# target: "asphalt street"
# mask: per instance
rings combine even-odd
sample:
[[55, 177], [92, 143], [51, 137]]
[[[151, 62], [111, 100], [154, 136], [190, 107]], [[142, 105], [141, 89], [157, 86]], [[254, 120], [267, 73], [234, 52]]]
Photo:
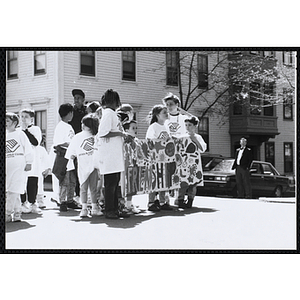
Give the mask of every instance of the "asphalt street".
[[[33, 214], [22, 214], [23, 221], [18, 223], [6, 223], [6, 249], [114, 249], [153, 250], [157, 249], [176, 250], [207, 250], [211, 249], [226, 250], [296, 250], [296, 198], [280, 198], [240, 199], [209, 197], [196, 197], [194, 201], [194, 208], [187, 210], [180, 210], [174, 207], [173, 211], [147, 212], [147, 195], [133, 196], [133, 203], [139, 206], [142, 212], [127, 219], [110, 220], [102, 216], [81, 219], [79, 216], [80, 210], [71, 210], [67, 212], [60, 212], [56, 205], [50, 201], [51, 192], [46, 192], [46, 207], [41, 215]], [[172, 206], [175, 198], [171, 198]]]

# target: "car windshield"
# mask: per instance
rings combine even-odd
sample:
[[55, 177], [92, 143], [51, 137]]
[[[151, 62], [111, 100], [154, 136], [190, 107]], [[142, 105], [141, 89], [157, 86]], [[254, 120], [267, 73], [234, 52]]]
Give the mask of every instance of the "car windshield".
[[219, 162], [223, 160], [223, 158], [219, 157], [203, 157], [202, 159], [202, 163], [203, 169], [204, 171], [208, 171], [214, 168]]
[[232, 159], [228, 160], [230, 159], [225, 159], [223, 160], [216, 165], [211, 171], [224, 172], [232, 172], [232, 166], [234, 162], [234, 160]]

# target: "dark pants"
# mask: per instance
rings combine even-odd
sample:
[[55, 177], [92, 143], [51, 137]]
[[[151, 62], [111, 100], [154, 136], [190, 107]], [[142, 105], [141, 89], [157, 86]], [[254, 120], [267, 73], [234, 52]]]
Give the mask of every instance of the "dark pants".
[[104, 189], [105, 205], [105, 209], [106, 213], [109, 212], [117, 212], [118, 210], [118, 189], [120, 178], [120, 172], [117, 173], [107, 174], [104, 175]]
[[78, 162], [76, 157], [74, 160], [75, 171], [77, 172], [75, 172], [76, 178], [75, 193], [75, 195], [80, 197], [80, 185], [78, 175]]
[[237, 164], [236, 170], [236, 174], [237, 192], [237, 196], [240, 198], [251, 198], [252, 196], [251, 186], [250, 179], [250, 174], [249, 170], [247, 170], [238, 165]]
[[27, 193], [27, 198], [29, 203], [33, 204], [36, 202], [36, 198], [38, 190], [38, 177], [28, 177], [27, 184], [26, 193], [22, 194], [21, 195], [21, 201], [23, 204], [26, 200], [26, 195]]

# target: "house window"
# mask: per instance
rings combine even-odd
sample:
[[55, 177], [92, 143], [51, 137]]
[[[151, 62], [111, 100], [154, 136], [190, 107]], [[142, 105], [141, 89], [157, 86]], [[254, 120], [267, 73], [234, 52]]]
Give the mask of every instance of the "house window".
[[265, 145], [265, 161], [271, 163], [274, 167], [275, 165], [275, 146], [274, 142], [266, 142]]
[[169, 85], [174, 86], [178, 86], [178, 72], [179, 56], [179, 52], [175, 51], [166, 51], [166, 62], [167, 80], [166, 84]]
[[275, 51], [263, 51], [263, 56], [266, 57], [275, 57]]
[[293, 108], [292, 101], [293, 103], [293, 98], [292, 94], [288, 93], [287, 89], [284, 88], [283, 91], [283, 118], [286, 120], [293, 120]]
[[263, 107], [264, 105], [263, 111], [265, 116], [273, 116], [274, 114], [274, 107], [272, 103], [272, 98], [274, 97], [275, 89], [275, 83], [273, 82], [269, 82], [264, 84], [264, 96]]
[[93, 76], [95, 76], [95, 51], [80, 51], [80, 75]]
[[136, 56], [135, 51], [122, 51], [122, 64], [123, 68], [122, 77], [123, 80], [135, 81], [136, 79]]
[[292, 65], [293, 61], [293, 52], [291, 51], [283, 51], [282, 54], [282, 58], [283, 64], [288, 65]]
[[47, 118], [47, 114], [46, 110], [41, 110], [43, 111], [35, 111], [35, 122], [36, 126], [40, 127], [40, 128], [42, 132], [42, 137], [41, 146], [45, 147], [46, 149], [46, 140]]
[[44, 51], [34, 51], [34, 75], [37, 75], [46, 74], [46, 52]]
[[208, 117], [204, 117], [199, 120], [198, 131], [198, 132], [202, 137], [206, 143], [207, 145], [207, 150], [205, 151], [209, 151], [209, 126]]
[[258, 55], [262, 55], [263, 53], [263, 51], [250, 51], [250, 54]]
[[13, 79], [18, 78], [18, 51], [7, 51], [7, 78], [9, 79]]
[[260, 84], [256, 82], [252, 82], [250, 85], [250, 114], [255, 115], [260, 115], [261, 113], [261, 106], [260, 108], [261, 101]]
[[288, 143], [284, 143], [284, 172], [287, 173], [292, 173], [293, 171], [293, 143], [291, 142], [286, 142]]
[[198, 58], [198, 62], [197, 60], [198, 66], [198, 88], [203, 89], [207, 89], [208, 87], [208, 56], [206, 55], [201, 55], [199, 54], [197, 58]]

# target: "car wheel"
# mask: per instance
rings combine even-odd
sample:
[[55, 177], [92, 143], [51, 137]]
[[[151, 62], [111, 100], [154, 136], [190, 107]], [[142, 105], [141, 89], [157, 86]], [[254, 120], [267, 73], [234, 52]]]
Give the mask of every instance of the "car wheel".
[[275, 189], [274, 193], [275, 197], [282, 197], [282, 190], [281, 186], [277, 186]]

